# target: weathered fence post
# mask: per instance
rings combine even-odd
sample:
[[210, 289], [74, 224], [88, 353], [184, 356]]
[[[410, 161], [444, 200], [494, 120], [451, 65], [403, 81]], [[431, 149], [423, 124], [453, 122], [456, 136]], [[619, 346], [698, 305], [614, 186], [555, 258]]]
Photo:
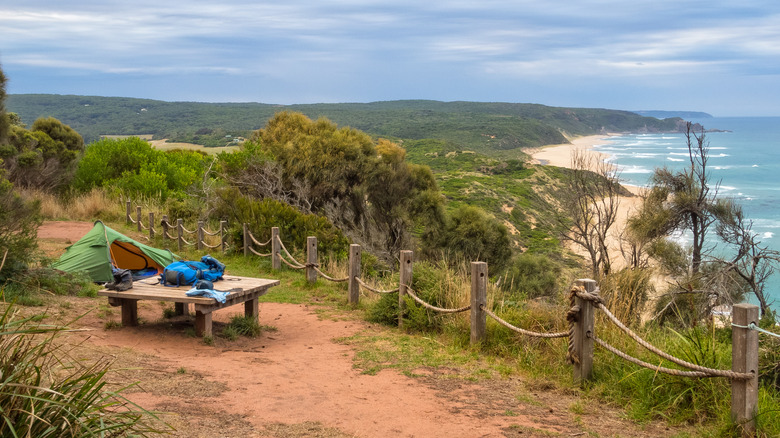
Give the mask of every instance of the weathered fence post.
[[247, 223], [243, 223], [243, 245], [244, 257], [248, 256], [249, 250], [249, 242], [248, 225]]
[[471, 330], [470, 343], [474, 345], [484, 340], [486, 332], [486, 314], [481, 308], [487, 304], [487, 291], [488, 267], [486, 262], [471, 262], [471, 311], [470, 315], [471, 319]]
[[305, 270], [306, 272], [306, 278], [308, 283], [316, 283], [318, 275], [315, 268], [317, 263], [318, 254], [317, 253], [317, 238], [314, 236], [307, 236], [307, 262]]
[[197, 229], [197, 249], [202, 251], [203, 247], [204, 239], [205, 239], [203, 227], [204, 227], [204, 221], [200, 220], [197, 224], [198, 228]]
[[183, 219], [179, 218], [177, 220], [177, 233], [178, 247], [178, 251], [182, 251], [184, 243], [184, 239], [183, 234], [184, 234]]
[[[574, 334], [573, 353], [579, 360], [574, 362], [573, 377], [574, 381], [581, 384], [592, 378], [593, 359], [594, 341], [590, 335], [594, 333], [594, 325], [595, 307], [593, 301], [577, 297], [574, 304], [580, 308], [574, 327]], [[597, 283], [595, 280], [587, 279], [579, 279], [575, 281], [576, 286], [581, 286], [589, 293], [596, 293]]]
[[132, 223], [131, 210], [131, 202], [132, 201], [128, 200], [126, 202], [126, 222], [127, 224], [131, 224]]
[[407, 287], [412, 284], [413, 252], [409, 250], [404, 250], [400, 252], [399, 283], [399, 302], [398, 325], [400, 329], [403, 325], [403, 316], [405, 309], [405, 297], [407, 294]]
[[137, 231], [141, 232], [142, 230], [141, 211], [141, 206], [137, 206], [136, 209], [137, 227]]
[[227, 221], [221, 219], [220, 224], [220, 234], [221, 250], [223, 254], [226, 253], [226, 245], [225, 232], [227, 224]]
[[153, 212], [149, 212], [149, 239], [151, 240], [153, 239], [155, 235], [154, 228], [154, 214]]
[[277, 270], [281, 269], [280, 241], [279, 228], [277, 227], [272, 227], [271, 231], [272, 263], [272, 269]]
[[349, 303], [354, 305], [358, 304], [359, 298], [360, 286], [357, 280], [361, 274], [361, 246], [357, 244], [351, 244], [349, 252], [349, 268], [348, 299]]
[[753, 378], [746, 380], [732, 379], [731, 412], [732, 420], [741, 428], [743, 437], [754, 436], [756, 427], [755, 418], [757, 412], [758, 394], [758, 331], [741, 327], [747, 327], [752, 323], [757, 325], [759, 318], [759, 307], [752, 304], [743, 303], [734, 305], [732, 309], [732, 371], [739, 373], [753, 373]]
[[162, 222], [161, 224], [163, 232], [162, 235], [163, 245], [165, 248], [165, 242], [168, 236], [169, 227], [168, 224], [169, 224], [167, 215], [163, 215], [162, 218]]

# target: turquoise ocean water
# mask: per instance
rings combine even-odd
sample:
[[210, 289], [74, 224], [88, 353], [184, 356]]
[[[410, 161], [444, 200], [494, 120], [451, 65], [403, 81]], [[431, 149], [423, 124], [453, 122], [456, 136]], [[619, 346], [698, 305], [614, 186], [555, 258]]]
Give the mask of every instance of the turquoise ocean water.
[[[702, 124], [707, 129], [725, 130], [729, 132], [712, 132], [706, 134], [710, 150], [708, 165], [712, 181], [720, 181], [719, 196], [733, 198], [742, 204], [747, 217], [753, 221], [753, 230], [759, 235], [762, 243], [780, 252], [780, 117], [735, 118], [712, 118], [691, 120]], [[654, 168], [665, 166], [672, 169], [682, 168], [688, 164], [688, 154], [684, 134], [638, 134], [611, 137], [593, 149], [610, 156], [609, 161], [617, 165], [624, 183], [640, 186], [647, 186]], [[772, 307], [780, 313], [780, 270], [772, 276], [766, 289], [767, 295], [775, 300]]]

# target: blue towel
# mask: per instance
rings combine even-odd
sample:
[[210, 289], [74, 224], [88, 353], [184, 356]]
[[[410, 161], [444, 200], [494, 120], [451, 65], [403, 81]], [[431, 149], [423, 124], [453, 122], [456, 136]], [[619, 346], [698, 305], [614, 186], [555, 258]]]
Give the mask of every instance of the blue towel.
[[231, 292], [223, 292], [211, 289], [199, 289], [193, 288], [186, 292], [186, 296], [203, 296], [216, 299], [219, 303], [225, 303], [227, 295]]

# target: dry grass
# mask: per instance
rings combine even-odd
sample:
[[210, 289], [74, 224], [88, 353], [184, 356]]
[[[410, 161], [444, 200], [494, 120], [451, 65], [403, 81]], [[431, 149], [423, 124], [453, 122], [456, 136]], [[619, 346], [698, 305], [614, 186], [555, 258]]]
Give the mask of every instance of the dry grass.
[[37, 190], [22, 190], [22, 196], [40, 201], [41, 213], [44, 219], [53, 220], [77, 220], [90, 221], [98, 219], [107, 220], [116, 220], [124, 217], [124, 206], [120, 201], [110, 195], [103, 189], [94, 189], [87, 193], [65, 200], [53, 194]]
[[240, 146], [210, 147], [206, 147], [197, 144], [176, 142], [167, 142], [166, 138], [161, 140], [153, 140], [148, 142], [156, 149], [166, 151], [171, 150], [180, 149], [204, 152], [210, 155], [215, 155], [221, 152], [233, 152], [239, 150]]

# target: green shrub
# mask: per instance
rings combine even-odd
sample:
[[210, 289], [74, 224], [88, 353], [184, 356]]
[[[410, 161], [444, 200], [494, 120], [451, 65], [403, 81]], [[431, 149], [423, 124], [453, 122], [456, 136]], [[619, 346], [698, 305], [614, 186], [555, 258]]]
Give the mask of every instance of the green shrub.
[[398, 324], [398, 315], [399, 309], [398, 296], [395, 294], [385, 294], [380, 297], [380, 299], [368, 307], [366, 318], [369, 322], [377, 323], [392, 326]]
[[601, 294], [611, 312], [620, 320], [630, 325], [639, 323], [646, 302], [649, 295], [654, 293], [655, 289], [651, 282], [652, 273], [646, 269], [631, 269], [627, 268], [610, 274], [604, 278], [600, 284]]
[[[85, 149], [82, 137], [67, 125], [62, 124], [59, 120], [50, 117], [37, 119], [29, 131], [22, 126], [16, 125], [11, 125], [8, 137], [9, 144], [3, 146], [2, 157], [6, 161], [0, 162], [8, 171], [8, 179], [18, 187], [42, 189], [46, 191], [60, 188], [67, 184], [73, 176], [79, 155]], [[0, 113], [0, 118], [6, 119], [5, 114]]]
[[499, 272], [506, 267], [511, 257], [511, 251], [509, 235], [507, 228], [497, 220], [476, 207], [468, 206], [462, 206], [451, 213], [444, 229], [432, 242], [423, 242], [437, 248], [451, 256], [451, 260], [457, 263], [468, 263], [474, 261], [485, 261], [490, 265], [493, 272]]
[[[444, 263], [434, 264], [427, 262], [420, 262], [415, 264], [411, 288], [420, 299], [436, 307], [449, 308], [461, 307], [466, 299], [463, 289], [463, 278], [456, 273]], [[429, 310], [415, 301], [410, 296], [405, 298], [405, 311], [403, 315], [404, 327], [413, 331], [436, 331], [442, 329], [445, 315]], [[367, 319], [373, 322], [389, 325], [398, 325], [398, 294], [385, 294], [368, 308]]]
[[37, 246], [37, 229], [41, 222], [39, 213], [40, 209], [40, 203], [36, 201], [32, 202], [24, 200], [15, 190], [11, 182], [4, 178], [4, 171], [0, 168], [0, 264], [5, 257], [5, 263], [0, 273], [0, 284], [8, 278], [13, 278], [19, 272], [25, 269], [27, 265], [33, 258], [34, 250]]
[[201, 205], [196, 205], [196, 202], [192, 199], [187, 198], [183, 199], [169, 199], [166, 204], [170, 223], [175, 224], [177, 219], [181, 219], [186, 223], [190, 223], [199, 219], [200, 211], [203, 206]]
[[513, 259], [509, 267], [501, 277], [500, 286], [502, 290], [521, 297], [526, 297], [531, 299], [541, 297], [554, 297], [560, 290], [563, 269], [559, 263], [546, 255], [523, 253]]
[[105, 139], [91, 144], [87, 147], [76, 171], [73, 186], [77, 191], [88, 191], [95, 187], [114, 188], [132, 197], [148, 197], [165, 200], [171, 197], [183, 198], [186, 190], [200, 183], [205, 169], [206, 155], [200, 152], [183, 150], [163, 151], [155, 149], [146, 141], [134, 137], [125, 139]]

